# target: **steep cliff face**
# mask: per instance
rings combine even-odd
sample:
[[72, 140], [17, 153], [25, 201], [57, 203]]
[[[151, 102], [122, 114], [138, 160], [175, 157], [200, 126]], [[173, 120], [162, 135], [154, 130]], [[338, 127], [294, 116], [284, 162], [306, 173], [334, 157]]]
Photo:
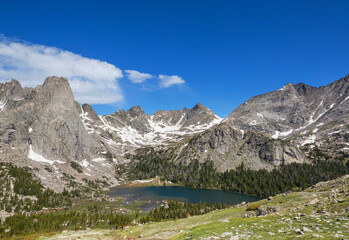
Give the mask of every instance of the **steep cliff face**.
[[[71, 162], [76, 162], [81, 165], [85, 160], [86, 164], [101, 156], [102, 149], [100, 143], [91, 136], [86, 131], [79, 115], [80, 110], [80, 106], [74, 99], [71, 89], [67, 80], [63, 78], [52, 77], [48, 77], [42, 86], [38, 86], [34, 89], [28, 88], [23, 89], [19, 83], [15, 80], [1, 85], [1, 93], [0, 100], [4, 103], [0, 113], [0, 157], [2, 161], [12, 161], [19, 165], [35, 167], [42, 170], [46, 167], [53, 168], [51, 172], [42, 171], [39, 175], [44, 179], [53, 184], [57, 181], [61, 181], [60, 177], [63, 173], [67, 173], [71, 175], [82, 175], [71, 167]], [[55, 173], [54, 178], [48, 179], [47, 176]], [[90, 176], [97, 174], [90, 173], [85, 169]]]
[[63, 161], [76, 160], [80, 161], [94, 155], [98, 154], [100, 150], [99, 145], [94, 139], [87, 134], [79, 117], [79, 112], [71, 90], [67, 80], [63, 78], [50, 77], [46, 79], [44, 84], [34, 89], [23, 89], [17, 81], [12, 81], [5, 91], [3, 102], [7, 102], [4, 109], [0, 112], [1, 120], [0, 124], [2, 132], [10, 132], [2, 135], [4, 142], [14, 147], [18, 145], [26, 144], [29, 150], [29, 144], [32, 150], [48, 159], [55, 159]]

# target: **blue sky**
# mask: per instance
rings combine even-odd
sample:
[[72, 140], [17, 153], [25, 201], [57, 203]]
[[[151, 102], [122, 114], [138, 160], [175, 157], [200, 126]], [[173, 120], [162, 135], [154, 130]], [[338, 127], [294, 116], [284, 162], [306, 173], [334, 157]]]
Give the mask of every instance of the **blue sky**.
[[[104, 99], [105, 104], [92, 104], [99, 114], [111, 113], [121, 108], [128, 109], [135, 105], [140, 105], [146, 113], [150, 114], [161, 109], [168, 110], [194, 106], [198, 101], [210, 108], [221, 117], [225, 117], [235, 108], [253, 96], [277, 89], [290, 82], [297, 83], [302, 82], [314, 86], [325, 85], [344, 76], [349, 73], [349, 22], [348, 17], [349, 1], [188, 1], [172, 0], [145, 1], [8, 1], [0, 0], [0, 33], [8, 51], [11, 42], [20, 42], [22, 46], [16, 46], [16, 56], [1, 57], [1, 52], [6, 48], [0, 48], [0, 68], [13, 69], [0, 77], [0, 81], [6, 80], [12, 73], [27, 85], [33, 85], [44, 80], [39, 78], [44, 74], [58, 72], [57, 66], [66, 62], [66, 55], [79, 66], [89, 59], [88, 69], [64, 71], [70, 77], [81, 103], [85, 100], [95, 103], [97, 98]], [[37, 43], [40, 47], [36, 51], [46, 54], [53, 47], [58, 49], [55, 55], [61, 61], [53, 67], [42, 67], [32, 72], [30, 67], [35, 67], [17, 56], [19, 51], [31, 51]], [[141, 83], [133, 83], [128, 77], [126, 70], [134, 70], [152, 76]], [[171, 76], [174, 83], [169, 86], [161, 85], [160, 74], [167, 82]], [[29, 46], [31, 50], [24, 47]]]

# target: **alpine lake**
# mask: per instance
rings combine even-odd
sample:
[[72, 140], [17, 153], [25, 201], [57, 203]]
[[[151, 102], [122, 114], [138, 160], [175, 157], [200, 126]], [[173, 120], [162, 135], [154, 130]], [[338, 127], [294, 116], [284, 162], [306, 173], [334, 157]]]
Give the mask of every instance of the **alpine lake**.
[[140, 207], [142, 211], [147, 211], [162, 204], [165, 200], [174, 200], [182, 202], [192, 203], [207, 202], [214, 204], [215, 202], [220, 203], [225, 203], [228, 205], [240, 204], [242, 202], [252, 202], [257, 201], [262, 199], [261, 197], [251, 196], [243, 194], [220, 190], [189, 188], [177, 186], [151, 186], [137, 187], [119, 186], [111, 189], [108, 195], [111, 197], [119, 197], [124, 199], [125, 204], [131, 203], [133, 202], [140, 201], [143, 203]]

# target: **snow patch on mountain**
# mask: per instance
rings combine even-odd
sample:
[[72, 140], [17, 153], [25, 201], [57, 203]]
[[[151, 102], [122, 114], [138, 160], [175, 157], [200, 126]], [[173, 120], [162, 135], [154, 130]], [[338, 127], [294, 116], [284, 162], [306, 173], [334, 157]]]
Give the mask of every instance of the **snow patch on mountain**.
[[3, 110], [5, 107], [7, 103], [7, 101], [0, 101], [0, 111], [4, 111]]
[[303, 146], [307, 144], [311, 144], [315, 143], [316, 139], [316, 135], [314, 134], [312, 135], [310, 135], [301, 145]]
[[33, 151], [32, 146], [31, 144], [29, 147], [29, 151], [28, 158], [34, 161], [47, 163], [51, 165], [55, 163], [64, 164], [65, 162], [58, 160], [51, 160], [47, 159], [40, 154], [37, 153]]
[[272, 135], [272, 138], [276, 139], [280, 137], [288, 136], [290, 134], [294, 131], [292, 128], [291, 130], [283, 132], [277, 131], [273, 134], [275, 135]]
[[130, 117], [125, 121], [114, 115], [98, 116], [101, 121], [101, 125], [95, 124], [92, 119], [88, 117], [88, 113], [82, 110], [81, 117], [85, 127], [89, 134], [97, 132], [107, 132], [109, 133], [101, 136], [101, 140], [111, 148], [115, 150], [117, 149], [123, 151], [129, 147], [136, 147], [166, 145], [170, 142], [178, 142], [184, 137], [202, 132], [221, 122], [223, 119], [214, 114], [210, 115], [212, 120], [209, 122], [203, 122], [202, 124], [200, 119], [196, 124], [186, 125], [186, 121], [188, 118], [187, 112], [182, 112], [177, 121], [173, 122], [172, 118], [176, 116], [170, 116], [168, 119], [153, 115], [145, 115], [142, 123], [147, 128], [135, 128], [131, 123], [134, 121], [139, 121], [138, 116]]

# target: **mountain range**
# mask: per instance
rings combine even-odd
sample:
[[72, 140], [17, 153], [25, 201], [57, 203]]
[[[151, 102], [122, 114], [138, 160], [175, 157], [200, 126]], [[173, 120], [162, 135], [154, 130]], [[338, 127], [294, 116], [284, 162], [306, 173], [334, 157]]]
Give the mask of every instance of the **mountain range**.
[[272, 169], [276, 166], [293, 162], [307, 162], [311, 157], [310, 152], [316, 149], [335, 156], [349, 152], [349, 75], [330, 84], [319, 88], [300, 83], [295, 85], [291, 83], [278, 90], [253, 97], [238, 107], [225, 120], [219, 117], [209, 109], [199, 103], [190, 109], [167, 111], [158, 111], [151, 115], [145, 114], [139, 105], [126, 111], [120, 110], [109, 115], [99, 116], [88, 103], [81, 105], [75, 100], [67, 79], [60, 77], [48, 77], [43, 84], [33, 88], [23, 88], [17, 80], [0, 84], [0, 160], [32, 168], [44, 184], [58, 191], [62, 190], [72, 179], [81, 183], [85, 179], [106, 181], [110, 184], [118, 184], [115, 174], [116, 166], [129, 163], [130, 159], [126, 156], [141, 152], [146, 153], [150, 149], [158, 151], [172, 160], [186, 164], [196, 158], [201, 162], [211, 160], [219, 171], [233, 169], [242, 163], [252, 169]]

